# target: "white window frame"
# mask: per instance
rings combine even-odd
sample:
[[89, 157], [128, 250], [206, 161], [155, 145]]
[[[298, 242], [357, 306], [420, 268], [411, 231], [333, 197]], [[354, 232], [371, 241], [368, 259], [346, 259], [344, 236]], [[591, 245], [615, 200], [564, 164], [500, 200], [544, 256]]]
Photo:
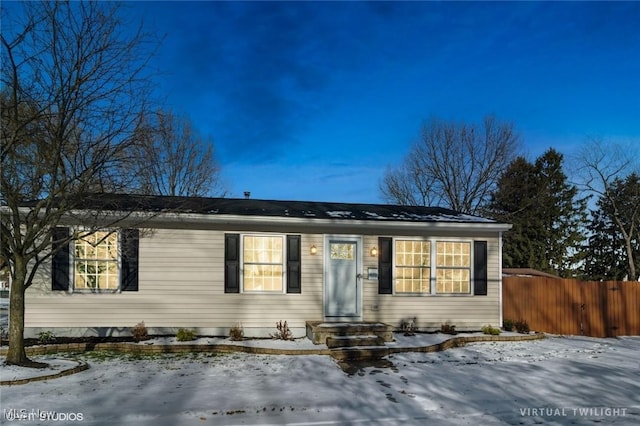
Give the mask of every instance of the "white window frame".
[[[451, 238], [441, 238], [403, 237], [392, 237], [392, 285], [393, 295], [405, 297], [468, 297], [474, 295], [474, 289], [473, 285], [474, 279], [474, 272], [473, 268], [474, 262], [474, 240]], [[429, 242], [430, 246], [430, 279], [429, 292], [401, 292], [397, 291], [397, 276], [396, 253], [396, 241], [416, 241]], [[437, 263], [437, 242], [466, 243], [470, 245], [469, 288], [469, 293], [437, 293], [437, 273], [438, 269], [443, 269], [442, 267], [438, 268]], [[448, 267], [444, 269], [468, 269], [466, 268], [450, 268]]]
[[[414, 296], [431, 295], [433, 292], [434, 279], [433, 278], [433, 264], [434, 260], [433, 251], [433, 244], [430, 239], [418, 238], [417, 237], [405, 238], [399, 237], [392, 240], [393, 248], [392, 246], [393, 264], [393, 290], [394, 294], [405, 296]], [[397, 265], [397, 248], [396, 243], [399, 241], [410, 241], [429, 242], [429, 248], [430, 257], [429, 264], [429, 292], [403, 292], [397, 291], [397, 286], [399, 278], [397, 274], [398, 268], [403, 268]]]
[[[122, 277], [122, 242], [121, 233], [119, 230], [107, 229], [101, 229], [86, 235], [89, 236], [99, 232], [104, 232], [113, 233], [116, 235], [117, 253], [117, 287], [114, 289], [100, 289], [80, 288], [76, 287], [76, 262], [81, 260], [76, 260], [76, 249], [75, 251], [76, 240], [75, 236], [69, 243], [69, 256], [70, 284], [69, 292], [74, 293], [121, 293]], [[77, 233], [89, 232], [89, 230], [82, 228], [71, 229], [71, 231], [74, 235]]]
[[[287, 274], [286, 249], [287, 251], [286, 243], [287, 243], [285, 234], [259, 233], [246, 233], [244, 234], [240, 234], [240, 254], [239, 258], [240, 264], [240, 289], [241, 293], [252, 294], [286, 294], [287, 283], [286, 280]], [[279, 238], [282, 242], [281, 246], [282, 248], [282, 288], [280, 291], [276, 290], [249, 290], [245, 289], [245, 254], [244, 249], [245, 241], [245, 237], [260, 237]]]
[[[433, 292], [437, 295], [464, 296], [469, 295], [473, 295], [473, 267], [474, 263], [473, 252], [473, 241], [436, 239], [438, 240], [433, 240], [432, 250], [434, 251], [432, 260], [434, 260], [433, 282], [434, 286]], [[441, 242], [444, 243], [456, 243], [469, 244], [469, 267], [464, 267], [455, 266], [439, 267], [437, 264], [437, 244]], [[442, 269], [455, 270], [469, 270], [469, 292], [437, 292], [437, 272]]]

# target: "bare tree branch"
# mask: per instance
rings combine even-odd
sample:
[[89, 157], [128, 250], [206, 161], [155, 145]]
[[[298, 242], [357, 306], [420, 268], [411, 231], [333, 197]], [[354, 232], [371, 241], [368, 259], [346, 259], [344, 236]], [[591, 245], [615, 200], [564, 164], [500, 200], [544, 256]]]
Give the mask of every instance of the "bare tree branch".
[[[2, 126], [0, 156], [2, 160], [0, 183], [1, 234], [0, 251], [3, 261], [9, 264], [12, 279], [8, 363], [28, 364], [24, 348], [24, 293], [31, 283], [38, 267], [53, 254], [51, 247], [52, 229], [61, 223], [63, 217], [81, 205], [83, 193], [113, 191], [128, 187], [127, 176], [120, 173], [120, 164], [131, 145], [139, 116], [143, 115], [151, 96], [151, 79], [146, 70], [150, 52], [147, 48], [156, 41], [140, 29], [132, 35], [123, 29], [119, 4], [102, 2], [70, 2], [43, 1], [23, 3], [24, 13], [3, 19], [0, 109]], [[87, 232], [93, 232], [118, 220], [98, 213], [90, 220], [85, 221]]]
[[622, 208], [618, 204], [620, 199], [613, 190], [616, 182], [633, 173], [638, 174], [640, 165], [637, 161], [637, 157], [631, 147], [626, 147], [616, 144], [607, 144], [604, 140], [594, 139], [585, 144], [577, 158], [579, 183], [584, 190], [598, 196], [610, 205], [612, 213], [612, 219], [623, 238], [625, 251], [627, 255], [629, 276], [633, 280], [640, 280], [636, 270], [636, 263], [632, 243], [638, 236], [638, 228], [640, 220], [640, 198], [634, 199], [632, 205], [626, 209], [623, 217]]
[[519, 146], [519, 141], [512, 124], [498, 121], [495, 117], [490, 116], [485, 118], [481, 126], [473, 124], [449, 122], [434, 118], [423, 126], [421, 138], [411, 149], [404, 162], [396, 169], [388, 169], [380, 186], [383, 196], [387, 201], [401, 204], [422, 205], [439, 205], [466, 213], [475, 214], [486, 203], [500, 176], [514, 157]]
[[158, 111], [148, 117], [142, 117], [135, 133], [135, 143], [127, 153], [131, 161], [128, 163], [129, 171], [135, 177], [134, 182], [135, 192], [146, 194], [181, 196], [200, 196], [209, 195], [224, 196], [225, 192], [222, 186], [220, 176], [220, 168], [214, 156], [214, 145], [212, 140], [203, 138], [195, 131], [187, 118], [178, 116], [170, 111]]

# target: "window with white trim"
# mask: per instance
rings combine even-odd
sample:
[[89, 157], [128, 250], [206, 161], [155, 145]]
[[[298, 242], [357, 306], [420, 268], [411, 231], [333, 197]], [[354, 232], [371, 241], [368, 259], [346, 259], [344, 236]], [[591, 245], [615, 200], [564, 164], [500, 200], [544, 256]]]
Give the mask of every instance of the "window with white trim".
[[117, 290], [119, 286], [118, 241], [118, 232], [99, 231], [88, 235], [76, 237], [73, 241], [73, 256], [74, 290]]
[[[413, 239], [394, 239], [394, 276], [394, 294], [471, 294], [471, 269], [472, 265], [471, 252], [472, 243], [461, 241], [440, 241]], [[431, 285], [432, 281], [435, 285]]]
[[457, 294], [471, 294], [471, 242], [436, 241], [436, 293]]
[[412, 240], [395, 240], [395, 281], [397, 293], [430, 293], [431, 258], [430, 241]]
[[242, 239], [242, 253], [243, 291], [248, 292], [284, 292], [284, 236], [254, 235], [244, 235]]

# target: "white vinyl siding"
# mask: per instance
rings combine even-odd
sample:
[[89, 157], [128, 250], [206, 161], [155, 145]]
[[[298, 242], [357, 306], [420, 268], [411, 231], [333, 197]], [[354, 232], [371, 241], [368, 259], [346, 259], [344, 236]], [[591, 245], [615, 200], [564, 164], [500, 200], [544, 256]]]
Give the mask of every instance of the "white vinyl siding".
[[139, 250], [139, 291], [110, 294], [52, 292], [49, 265], [40, 269], [35, 283], [27, 290], [26, 327], [110, 327], [125, 331], [141, 321], [148, 327], [182, 327], [224, 329], [239, 323], [247, 330], [254, 327], [263, 327], [275, 330], [276, 321], [287, 321], [290, 327], [303, 328], [306, 320], [322, 318], [322, 282], [323, 276], [322, 255], [310, 255], [309, 247], [314, 243], [322, 254], [323, 247], [322, 235], [302, 235], [302, 294], [270, 293], [224, 293], [224, 231], [206, 230], [156, 229], [141, 232]]
[[[380, 321], [399, 327], [402, 321], [416, 319], [418, 326], [421, 330], [439, 330], [442, 324], [449, 323], [455, 325], [457, 330], [480, 330], [482, 326], [489, 324], [500, 327], [501, 315], [501, 292], [500, 239], [496, 236], [482, 235], [478, 240], [487, 241], [487, 257], [488, 291], [486, 296], [468, 296], [461, 297], [455, 294], [440, 294], [436, 296], [418, 297], [404, 297], [400, 295], [384, 295], [378, 294], [378, 281], [365, 281], [363, 288], [363, 321]], [[365, 256], [363, 266], [365, 271], [369, 268], [378, 268], [377, 257]], [[365, 236], [364, 243], [365, 250], [378, 245], [378, 236]], [[460, 241], [469, 235], [464, 234], [451, 236], [451, 241]], [[438, 235], [435, 240], [441, 241], [446, 240]], [[402, 236], [398, 239], [407, 239]]]
[[[242, 234], [242, 230], [152, 229], [141, 231], [139, 246], [139, 291], [118, 293], [72, 293], [51, 291], [50, 267], [46, 264], [41, 267], [33, 284], [26, 292], [26, 328], [56, 328], [83, 327], [89, 329], [103, 327], [126, 332], [142, 320], [148, 328], [167, 328], [186, 327], [219, 330], [220, 335], [226, 335], [228, 328], [241, 323], [247, 335], [251, 335], [251, 329], [264, 328], [274, 332], [276, 322], [286, 320], [291, 328], [303, 329], [306, 320], [323, 320], [324, 238], [323, 233], [301, 234], [301, 274], [302, 290], [301, 294], [273, 293], [224, 293], [224, 236], [227, 231]], [[488, 257], [488, 295], [464, 297], [448, 294], [426, 297], [406, 297], [378, 294], [378, 281], [362, 279], [362, 320], [383, 322], [398, 326], [402, 320], [416, 318], [420, 329], [439, 329], [441, 324], [448, 322], [455, 325], [457, 330], [472, 329], [478, 330], [486, 324], [499, 325], [501, 288], [499, 240], [496, 234], [477, 236], [479, 240], [487, 241]], [[363, 272], [378, 268], [378, 257], [370, 255], [370, 250], [378, 245], [378, 235], [364, 235], [363, 240]], [[466, 231], [457, 235], [435, 236], [436, 241], [472, 241]], [[311, 246], [317, 247], [317, 254], [311, 254]], [[418, 239], [411, 235], [400, 239]]]

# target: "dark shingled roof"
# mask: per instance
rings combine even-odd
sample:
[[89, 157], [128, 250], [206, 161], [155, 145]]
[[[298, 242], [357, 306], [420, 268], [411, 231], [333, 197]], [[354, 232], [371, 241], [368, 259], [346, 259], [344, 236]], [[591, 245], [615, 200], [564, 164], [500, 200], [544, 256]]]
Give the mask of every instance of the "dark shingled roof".
[[217, 215], [237, 215], [318, 219], [388, 221], [433, 222], [488, 223], [497, 223], [496, 221], [476, 216], [461, 213], [448, 209], [437, 207], [405, 206], [394, 205], [296, 201], [283, 201], [250, 199], [156, 196], [114, 194], [95, 194], [83, 196], [77, 208], [99, 210], [166, 212]]

